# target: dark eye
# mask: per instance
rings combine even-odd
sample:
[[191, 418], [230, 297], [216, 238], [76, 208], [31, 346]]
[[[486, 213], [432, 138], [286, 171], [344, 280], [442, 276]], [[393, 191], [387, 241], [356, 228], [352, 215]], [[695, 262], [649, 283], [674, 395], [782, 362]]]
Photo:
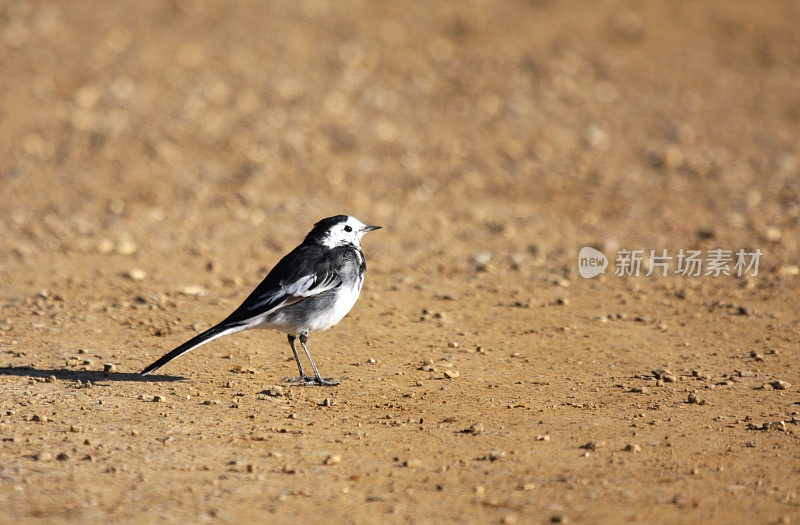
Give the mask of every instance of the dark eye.
[[352, 232], [352, 227], [348, 225], [347, 224], [344, 228], [345, 231], [348, 232]]

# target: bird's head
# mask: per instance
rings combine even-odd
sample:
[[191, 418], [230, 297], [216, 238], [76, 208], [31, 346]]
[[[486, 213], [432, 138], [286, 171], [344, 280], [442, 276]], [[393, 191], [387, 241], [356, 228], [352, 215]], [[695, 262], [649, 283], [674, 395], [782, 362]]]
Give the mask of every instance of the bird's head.
[[307, 235], [303, 244], [320, 244], [330, 248], [351, 245], [356, 247], [360, 247], [361, 239], [364, 234], [373, 230], [380, 229], [380, 226], [371, 226], [363, 223], [354, 217], [345, 215], [339, 215], [323, 219], [316, 223], [313, 228]]

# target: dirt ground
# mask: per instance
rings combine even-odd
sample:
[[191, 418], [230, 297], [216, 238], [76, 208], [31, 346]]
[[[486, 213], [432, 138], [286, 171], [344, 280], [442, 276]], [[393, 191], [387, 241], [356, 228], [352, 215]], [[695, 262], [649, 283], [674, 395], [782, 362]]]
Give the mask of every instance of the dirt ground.
[[[356, 2], [286, 0], [279, 2], [1, 2], [0, 15], [0, 522], [421, 522], [686, 522], [783, 523], [800, 519], [800, 276], [800, 5], [794, 2], [696, 1]], [[319, 219], [341, 212], [384, 227], [363, 241], [369, 269], [360, 301], [340, 325], [310, 338], [322, 374], [343, 380], [334, 388], [288, 386], [281, 378], [297, 373], [284, 334], [256, 330], [219, 339], [142, 378], [137, 374], [147, 363], [226, 316]], [[646, 275], [650, 252], [719, 249], [762, 253], [757, 275], [676, 275]], [[592, 245], [610, 258], [605, 274], [586, 280], [578, 274], [578, 251]], [[646, 251], [641, 276], [615, 275], [621, 249]]]

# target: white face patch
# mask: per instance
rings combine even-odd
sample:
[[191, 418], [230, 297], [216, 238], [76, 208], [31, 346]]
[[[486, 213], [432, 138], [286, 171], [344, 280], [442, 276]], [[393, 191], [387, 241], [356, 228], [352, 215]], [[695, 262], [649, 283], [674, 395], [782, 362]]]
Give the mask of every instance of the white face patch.
[[360, 243], [361, 239], [366, 232], [366, 225], [354, 217], [349, 216], [347, 220], [336, 224], [329, 230], [323, 240], [323, 244], [327, 247], [331, 248], [339, 246], [353, 245], [360, 248]]

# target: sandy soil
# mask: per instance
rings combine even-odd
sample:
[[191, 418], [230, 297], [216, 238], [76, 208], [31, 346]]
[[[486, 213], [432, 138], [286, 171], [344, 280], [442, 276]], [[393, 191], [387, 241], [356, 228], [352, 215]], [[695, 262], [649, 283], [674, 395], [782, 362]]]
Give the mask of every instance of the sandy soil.
[[[335, 2], [310, 0], [257, 4], [173, 1], [111, 6], [107, 3], [7, 2], [0, 4], [0, 406], [0, 522], [346, 521], [351, 522], [785, 522], [800, 518], [800, 403], [798, 275], [800, 227], [800, 7], [794, 2]], [[283, 334], [252, 331], [217, 340], [144, 379], [135, 373], [152, 360], [228, 314], [319, 218], [345, 212], [386, 228], [364, 239], [369, 269], [361, 300], [341, 325], [310, 340], [323, 374], [343, 380], [336, 388], [286, 386], [280, 379], [296, 372]], [[615, 256], [620, 249], [762, 251], [758, 276], [616, 276]], [[578, 250], [593, 245], [611, 258], [606, 274], [590, 280], [578, 275]]]

